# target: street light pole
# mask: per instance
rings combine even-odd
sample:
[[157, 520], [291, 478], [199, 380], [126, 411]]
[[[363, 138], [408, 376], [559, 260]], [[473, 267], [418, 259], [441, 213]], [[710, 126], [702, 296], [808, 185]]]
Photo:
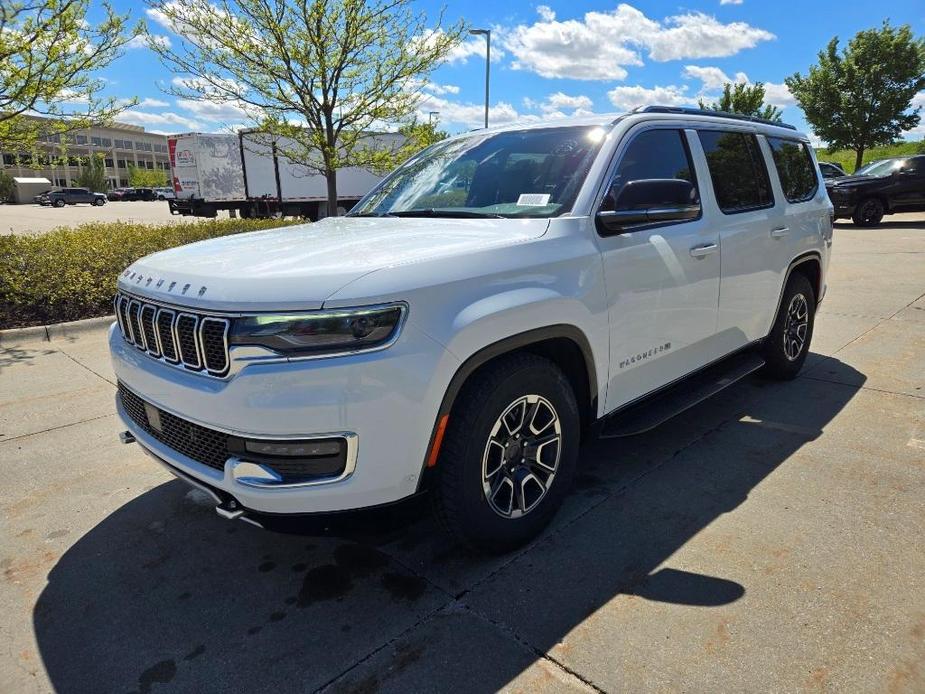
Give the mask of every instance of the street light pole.
[[483, 35], [486, 39], [486, 65], [485, 88], [485, 106], [484, 127], [487, 129], [489, 125], [489, 96], [490, 74], [490, 57], [491, 33], [491, 29], [470, 29], [469, 33], [472, 35]]

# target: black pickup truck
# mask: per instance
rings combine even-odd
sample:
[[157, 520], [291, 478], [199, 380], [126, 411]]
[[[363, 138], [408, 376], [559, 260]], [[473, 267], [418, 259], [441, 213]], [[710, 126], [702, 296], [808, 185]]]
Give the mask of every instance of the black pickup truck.
[[835, 218], [851, 218], [857, 226], [872, 227], [878, 225], [885, 215], [901, 212], [925, 211], [925, 155], [879, 160], [866, 165], [852, 175], [826, 181], [827, 192], [835, 208]]

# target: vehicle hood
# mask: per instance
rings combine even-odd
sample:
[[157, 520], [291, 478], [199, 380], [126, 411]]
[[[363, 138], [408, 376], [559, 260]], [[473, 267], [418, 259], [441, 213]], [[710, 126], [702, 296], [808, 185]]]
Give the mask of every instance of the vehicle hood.
[[872, 183], [880, 181], [889, 176], [878, 176], [862, 175], [860, 176], [846, 176], [835, 179], [831, 181], [827, 184], [827, 187], [838, 187]]
[[389, 268], [398, 273], [401, 265], [424, 262], [524, 242], [544, 234], [548, 226], [548, 219], [342, 218], [330, 218], [320, 222], [210, 239], [149, 255], [130, 265], [119, 278], [119, 288], [154, 300], [206, 310], [306, 310], [320, 308], [325, 299], [353, 281], [373, 271]]

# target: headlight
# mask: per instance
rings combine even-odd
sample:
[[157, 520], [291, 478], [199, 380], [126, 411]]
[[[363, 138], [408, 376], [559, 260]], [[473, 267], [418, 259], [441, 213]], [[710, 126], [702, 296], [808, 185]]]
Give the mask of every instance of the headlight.
[[403, 304], [385, 306], [288, 314], [271, 314], [248, 316], [236, 319], [229, 335], [229, 345], [257, 345], [285, 354], [295, 356], [346, 353], [384, 346], [395, 340], [401, 328], [406, 308]]

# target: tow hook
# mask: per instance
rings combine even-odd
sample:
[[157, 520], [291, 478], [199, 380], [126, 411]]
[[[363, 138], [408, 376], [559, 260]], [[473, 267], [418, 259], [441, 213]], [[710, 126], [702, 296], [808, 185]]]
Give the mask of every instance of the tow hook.
[[119, 433], [119, 438], [122, 444], [126, 444], [135, 443], [136, 441], [135, 436], [129, 431], [127, 430]]
[[221, 516], [229, 520], [237, 519], [244, 515], [244, 511], [234, 499], [227, 499], [215, 507], [216, 512]]

